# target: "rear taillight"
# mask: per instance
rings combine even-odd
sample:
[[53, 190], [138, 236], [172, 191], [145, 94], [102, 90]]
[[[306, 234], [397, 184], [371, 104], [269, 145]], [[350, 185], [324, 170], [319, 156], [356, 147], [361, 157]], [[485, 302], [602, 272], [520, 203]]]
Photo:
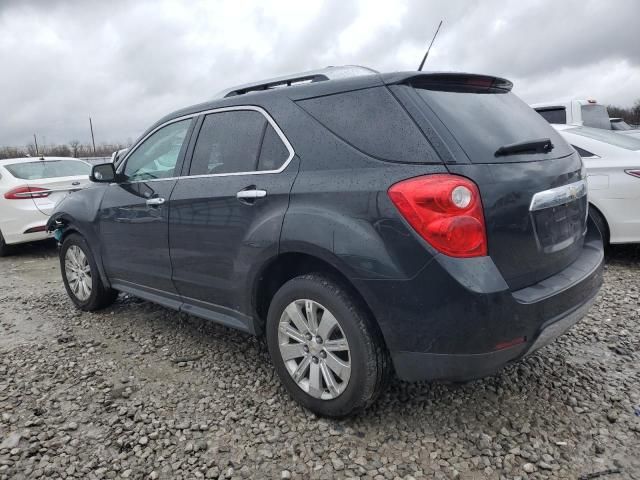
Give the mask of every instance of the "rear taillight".
[[395, 184], [389, 188], [388, 193], [392, 201], [409, 224], [430, 244], [440, 252], [453, 257], [474, 257], [487, 255], [487, 240], [482, 205], [478, 188], [472, 181], [464, 177], [446, 174], [435, 174], [408, 179]]
[[635, 177], [636, 177], [640, 178], [640, 169], [632, 169], [630, 170], [625, 170], [626, 173]]
[[4, 199], [14, 200], [34, 198], [43, 198], [47, 197], [51, 194], [50, 190], [44, 188], [29, 186], [21, 186], [8, 191], [4, 195]]

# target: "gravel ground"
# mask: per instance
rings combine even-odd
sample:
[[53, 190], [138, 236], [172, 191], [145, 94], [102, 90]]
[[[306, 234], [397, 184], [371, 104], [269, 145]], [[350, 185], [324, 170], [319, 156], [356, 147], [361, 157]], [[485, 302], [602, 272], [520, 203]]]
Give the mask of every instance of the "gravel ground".
[[59, 277], [55, 245], [43, 244], [18, 248], [14, 256], [0, 260], [0, 479], [45, 478], [340, 478], [344, 477], [395, 478], [594, 478], [640, 478], [640, 247], [617, 247], [609, 254], [604, 287], [590, 315], [562, 339], [491, 378], [462, 385], [405, 384], [396, 380], [375, 406], [358, 417], [342, 421], [321, 420], [296, 405], [284, 392], [272, 370], [264, 344], [251, 337], [123, 295], [112, 308], [96, 314], [76, 312], [67, 298]]

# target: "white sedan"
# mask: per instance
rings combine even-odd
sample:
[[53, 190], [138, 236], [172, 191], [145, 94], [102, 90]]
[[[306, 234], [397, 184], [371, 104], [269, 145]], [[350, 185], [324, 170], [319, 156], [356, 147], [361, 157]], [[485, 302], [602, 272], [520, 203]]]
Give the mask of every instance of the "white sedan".
[[85, 188], [89, 185], [90, 164], [77, 159], [61, 157], [42, 157], [40, 158], [24, 158], [0, 160], [0, 256], [7, 255], [10, 245], [46, 239], [50, 237], [45, 228], [46, 223], [56, 204], [71, 192]]
[[591, 216], [601, 229], [605, 241], [612, 243], [640, 243], [640, 139], [625, 135], [621, 135], [607, 130], [567, 125], [552, 125], [581, 155], [588, 174], [588, 194]]

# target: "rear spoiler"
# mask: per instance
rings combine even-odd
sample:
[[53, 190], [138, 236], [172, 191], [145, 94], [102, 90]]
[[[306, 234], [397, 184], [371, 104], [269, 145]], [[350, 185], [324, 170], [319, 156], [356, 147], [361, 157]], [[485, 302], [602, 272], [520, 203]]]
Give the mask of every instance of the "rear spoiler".
[[387, 85], [396, 85], [403, 84], [425, 89], [455, 91], [492, 91], [509, 92], [513, 87], [513, 82], [503, 78], [487, 75], [443, 72], [425, 73], [408, 72], [404, 74], [392, 74], [383, 76]]

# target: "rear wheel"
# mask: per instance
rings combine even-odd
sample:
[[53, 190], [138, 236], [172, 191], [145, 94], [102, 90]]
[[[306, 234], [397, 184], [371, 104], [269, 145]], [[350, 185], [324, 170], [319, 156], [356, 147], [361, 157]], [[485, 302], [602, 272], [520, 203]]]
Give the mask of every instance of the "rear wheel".
[[283, 384], [296, 401], [317, 414], [330, 417], [343, 417], [365, 408], [375, 401], [386, 383], [390, 369], [388, 355], [379, 334], [373, 326], [368, 314], [353, 295], [338, 282], [318, 274], [312, 274], [294, 278], [281, 287], [272, 300], [267, 319], [267, 341], [272, 361]]
[[5, 242], [4, 238], [1, 231], [0, 232], [0, 258], [9, 254], [9, 247]]
[[68, 295], [77, 307], [86, 311], [92, 311], [107, 307], [117, 298], [117, 292], [104, 285], [98, 271], [96, 263], [85, 239], [77, 234], [72, 234], [64, 239], [60, 252], [60, 262], [63, 281]]

